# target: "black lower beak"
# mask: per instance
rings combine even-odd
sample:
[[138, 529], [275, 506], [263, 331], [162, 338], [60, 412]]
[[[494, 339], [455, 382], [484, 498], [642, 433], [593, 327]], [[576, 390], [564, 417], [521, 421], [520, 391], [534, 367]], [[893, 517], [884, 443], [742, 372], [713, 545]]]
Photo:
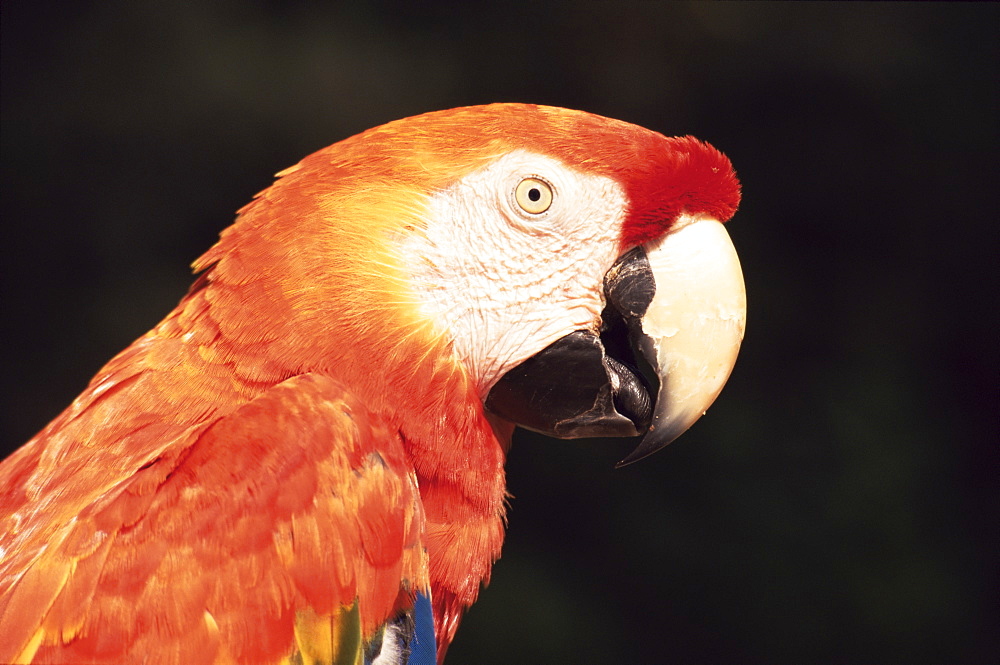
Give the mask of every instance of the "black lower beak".
[[638, 436], [648, 430], [653, 414], [653, 389], [640, 371], [630, 338], [641, 331], [639, 320], [651, 301], [655, 290], [652, 273], [643, 250], [638, 248], [622, 256], [614, 265], [605, 278], [606, 309], [602, 316], [601, 335], [588, 331], [576, 331], [565, 336], [504, 375], [491, 390], [486, 401], [486, 409], [523, 427], [559, 438], [618, 437]]
[[490, 411], [525, 428], [560, 438], [575, 438], [609, 436], [618, 437], [636, 436], [648, 429], [652, 416], [651, 392], [640, 374], [621, 361], [608, 356], [600, 337], [588, 331], [575, 331], [557, 341], [504, 375], [489, 393], [485, 406]]

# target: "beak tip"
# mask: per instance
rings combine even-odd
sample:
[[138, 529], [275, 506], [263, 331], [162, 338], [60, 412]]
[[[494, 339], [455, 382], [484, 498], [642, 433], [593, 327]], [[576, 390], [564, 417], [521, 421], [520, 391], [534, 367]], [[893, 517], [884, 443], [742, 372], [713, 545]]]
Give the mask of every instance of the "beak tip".
[[628, 466], [644, 458], [645, 455], [638, 457], [635, 456], [635, 450], [633, 452], [615, 464], [614, 467], [616, 469], [620, 469], [624, 467]]
[[665, 447], [671, 443], [683, 433], [687, 427], [674, 431], [649, 431], [641, 440], [635, 449], [621, 460], [615, 466], [616, 469], [630, 465], [652, 455]]
[[628, 455], [615, 464], [614, 468], [619, 469], [628, 466], [654, 454], [670, 443], [670, 442], [662, 444], [657, 443], [651, 446], [647, 446], [642, 443]]
[[654, 417], [653, 422], [634, 450], [615, 465], [615, 468], [621, 468], [643, 459], [663, 449], [677, 439], [689, 429], [705, 412], [691, 409], [666, 416], [662, 413]]

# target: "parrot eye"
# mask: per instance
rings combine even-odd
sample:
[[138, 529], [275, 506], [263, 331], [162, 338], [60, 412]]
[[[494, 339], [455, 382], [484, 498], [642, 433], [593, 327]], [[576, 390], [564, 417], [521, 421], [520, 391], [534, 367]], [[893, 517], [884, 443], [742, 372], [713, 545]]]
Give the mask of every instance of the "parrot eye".
[[535, 215], [543, 213], [549, 209], [553, 200], [553, 189], [549, 184], [538, 178], [531, 177], [521, 180], [518, 184], [514, 193], [518, 206], [526, 212]]

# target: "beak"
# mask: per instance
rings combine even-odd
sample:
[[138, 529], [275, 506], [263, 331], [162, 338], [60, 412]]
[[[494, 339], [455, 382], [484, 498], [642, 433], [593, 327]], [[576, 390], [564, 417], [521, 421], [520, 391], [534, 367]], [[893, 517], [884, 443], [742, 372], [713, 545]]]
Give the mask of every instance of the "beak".
[[599, 333], [589, 330], [573, 331], [506, 373], [492, 388], [484, 404], [488, 411], [522, 427], [560, 438], [643, 436], [637, 448], [616, 465], [622, 467], [660, 450], [689, 428], [715, 400], [732, 370], [743, 336], [746, 310], [745, 289], [738, 257], [723, 224], [712, 219], [693, 220], [658, 241], [632, 250], [620, 257], [604, 277], [605, 308]]
[[[618, 463], [618, 467], [633, 463], [665, 447], [690, 427], [714, 402], [732, 371], [744, 335], [746, 314], [746, 293], [740, 263], [734, 247], [723, 225], [714, 219], [699, 219], [636, 251], [634, 256], [624, 255], [604, 279], [609, 305], [621, 313], [629, 330], [630, 339], [660, 382], [650, 425], [636, 449]], [[637, 288], [629, 284], [645, 280], [633, 276], [645, 272], [644, 259], [656, 288], [646, 308], [640, 312], [641, 300], [630, 296]]]

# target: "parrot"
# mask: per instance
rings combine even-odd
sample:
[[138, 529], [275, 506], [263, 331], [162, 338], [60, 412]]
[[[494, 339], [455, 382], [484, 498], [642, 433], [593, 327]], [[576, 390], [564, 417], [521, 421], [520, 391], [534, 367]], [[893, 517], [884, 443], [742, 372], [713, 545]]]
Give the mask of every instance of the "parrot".
[[516, 426], [560, 438], [633, 437], [637, 447], [618, 464], [626, 466], [663, 448], [691, 426], [715, 400], [733, 369], [745, 329], [746, 295], [739, 259], [726, 228], [741, 199], [741, 185], [727, 156], [694, 136], [671, 137], [633, 124], [581, 111], [532, 104], [500, 103], [425, 113], [375, 127], [307, 156], [252, 199], [193, 266], [197, 277], [174, 311], [106, 364], [70, 406], [0, 465], [0, 663], [304, 664], [441, 663], [467, 609], [488, 583], [504, 539], [508, 501], [504, 466]]

